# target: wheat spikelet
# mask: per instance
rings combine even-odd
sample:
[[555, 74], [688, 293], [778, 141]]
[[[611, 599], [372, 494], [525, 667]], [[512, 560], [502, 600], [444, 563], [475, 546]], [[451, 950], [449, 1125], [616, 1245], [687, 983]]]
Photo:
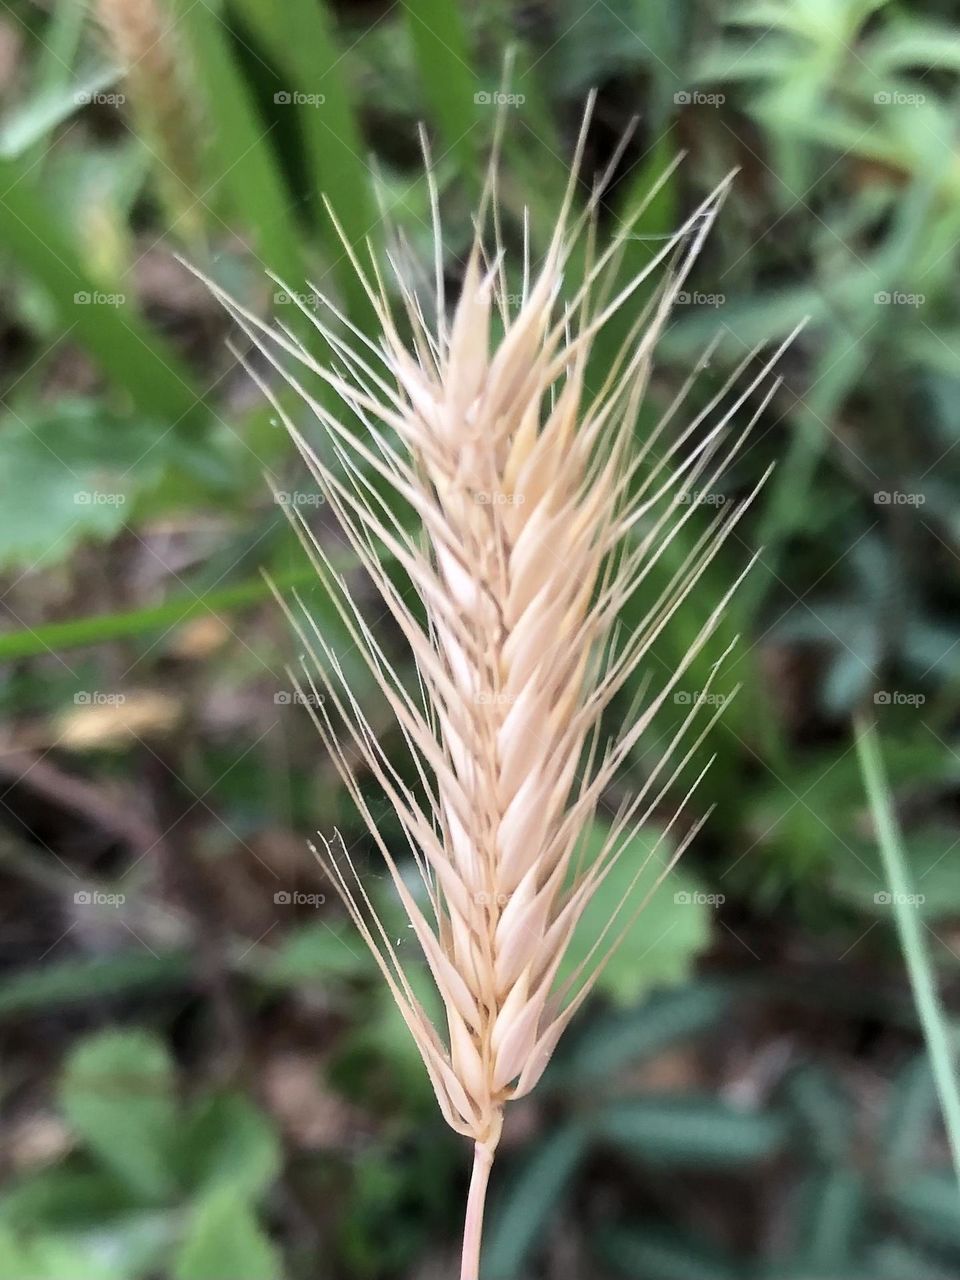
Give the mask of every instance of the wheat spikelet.
[[96, 17], [123, 75], [141, 139], [154, 152], [156, 180], [164, 202], [189, 239], [199, 232], [203, 224], [196, 196], [210, 184], [200, 185], [202, 167], [199, 114], [186, 70], [183, 51], [175, 34], [173, 16], [163, 8], [162, 0], [93, 0]]
[[[298, 688], [380, 850], [443, 1002], [446, 1024], [441, 1031], [427, 1017], [342, 841], [322, 839], [321, 858], [378, 964], [418, 1047], [447, 1122], [476, 1145], [465, 1231], [462, 1280], [477, 1277], [484, 1194], [506, 1103], [528, 1093], [539, 1080], [560, 1037], [642, 904], [627, 902], [574, 976], [557, 981], [565, 949], [587, 904], [641, 826], [684, 771], [707, 729], [698, 722], [705, 699], [694, 704], [637, 795], [619, 813], [600, 856], [583, 866], [580, 842], [605, 788], [717, 627], [728, 597], [710, 603], [691, 649], [610, 743], [601, 744], [600, 717], [698, 583], [746, 508], [715, 516], [665, 582], [652, 592], [649, 575], [696, 510], [675, 500], [692, 485], [708, 488], [729, 463], [750, 427], [731, 434], [727, 424], [769, 374], [771, 360], [735, 396], [730, 389], [755, 352], [681, 432], [672, 429], [694, 374], [638, 449], [632, 437], [658, 337], [723, 199], [729, 179], [706, 198], [635, 279], [611, 296], [610, 281], [629, 226], [598, 251], [594, 199], [575, 217], [573, 199], [584, 138], [582, 132], [567, 195], [548, 249], [535, 271], [525, 242], [522, 301], [508, 305], [496, 202], [494, 160], [458, 302], [446, 322], [436, 194], [432, 189], [436, 239], [435, 324], [396, 270], [412, 342], [404, 343], [376, 262], [365, 270], [341, 237], [383, 326], [380, 345], [353, 328], [331, 301], [332, 324], [302, 307], [342, 360], [341, 370], [323, 369], [285, 326], [269, 327], [213, 286], [244, 331], [307, 402], [325, 430], [325, 447], [313, 447], [260, 375], [251, 370], [280, 415], [416, 661], [418, 687], [408, 688], [297, 506], [287, 510], [354, 644], [396, 716], [417, 772], [417, 786], [407, 784], [381, 748], [346, 682], [339, 657], [299, 596], [287, 609], [303, 647]], [[661, 266], [665, 277], [637, 318], [604, 385], [590, 393], [585, 375], [595, 336]], [[420, 876], [417, 889], [380, 833], [351, 764], [358, 757], [396, 810]], [[355, 422], [345, 425], [302, 387], [297, 362], [332, 386]], [[628, 636], [615, 627], [620, 606], [645, 585], [651, 598], [642, 626]], [[583, 283], [562, 301], [563, 271], [580, 236], [585, 237], [587, 266]], [[483, 247], [488, 205], [494, 205], [493, 255]], [[384, 562], [391, 558], [410, 584], [401, 591]]]

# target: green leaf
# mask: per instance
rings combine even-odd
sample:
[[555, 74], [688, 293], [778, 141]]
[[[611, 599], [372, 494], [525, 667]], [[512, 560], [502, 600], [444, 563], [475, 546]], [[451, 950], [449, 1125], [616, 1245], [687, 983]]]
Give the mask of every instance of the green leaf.
[[533, 1154], [503, 1189], [488, 1226], [481, 1261], [481, 1280], [511, 1280], [518, 1276], [560, 1206], [577, 1167], [586, 1150], [586, 1133], [581, 1126], [569, 1126], [555, 1132], [535, 1150]]
[[230, 43], [230, 29], [213, 5], [176, 0], [178, 23], [202, 72], [205, 107], [214, 132], [211, 149], [220, 183], [226, 189], [235, 216], [253, 232], [257, 252], [263, 264], [290, 280], [294, 288], [304, 279], [304, 262], [299, 248], [300, 230], [292, 213], [292, 199], [270, 145], [270, 132], [257, 112]]
[[883, 1158], [891, 1174], [904, 1178], [911, 1168], [919, 1167], [938, 1122], [939, 1106], [934, 1079], [929, 1060], [925, 1054], [919, 1053], [911, 1058], [898, 1074], [890, 1091], [886, 1121], [882, 1129], [885, 1137]]
[[[348, 53], [339, 47], [333, 19], [326, 4], [317, 0], [285, 0], [283, 22], [279, 24], [274, 0], [235, 0], [237, 8], [268, 50], [279, 93], [287, 96], [278, 109], [296, 112], [308, 155], [309, 171], [316, 185], [315, 215], [324, 232], [327, 253], [352, 319], [366, 330], [374, 324], [374, 312], [324, 208], [321, 196], [327, 196], [350, 242], [363, 254], [365, 238], [377, 239], [379, 220], [372, 196], [371, 173], [364, 159], [368, 148], [358, 122], [351, 83], [347, 75]], [[294, 100], [296, 93], [307, 95], [306, 103]]]
[[[444, 0], [405, 0], [404, 6], [421, 80], [433, 114], [440, 127], [445, 151], [457, 154], [462, 177], [476, 186], [477, 162], [476, 142], [489, 132], [480, 125], [493, 122], [484, 119], [497, 109], [490, 101], [489, 87], [480, 85], [473, 70], [460, 6]], [[485, 103], [476, 101], [481, 89], [487, 90]]]
[[597, 1237], [597, 1249], [603, 1261], [618, 1274], [634, 1280], [639, 1276], [654, 1277], [658, 1280], [744, 1280], [749, 1273], [742, 1263], [705, 1250], [699, 1242], [655, 1229], [614, 1228], [601, 1231]]
[[685, 1096], [624, 1101], [606, 1105], [594, 1116], [593, 1129], [597, 1137], [646, 1163], [676, 1167], [704, 1167], [725, 1168], [768, 1158], [778, 1151], [786, 1139], [788, 1128], [783, 1116], [774, 1112], [748, 1112], [713, 1100]]
[[670, 1045], [708, 1030], [728, 1014], [733, 1003], [733, 993], [729, 987], [721, 984], [696, 983], [676, 991], [656, 993], [638, 1008], [609, 1013], [585, 1027], [568, 1052], [558, 1057], [547, 1078], [554, 1087], [597, 1079], [609, 1080], [619, 1069], [657, 1054]]
[[[226, 613], [255, 604], [272, 594], [264, 579], [255, 579], [204, 594], [194, 590], [162, 605], [116, 613], [90, 616], [13, 632], [0, 637], [0, 662], [38, 654], [140, 635], [154, 631], [166, 631], [195, 616], [208, 613]], [[316, 584], [316, 573], [312, 568], [295, 571], [279, 578], [276, 584], [282, 589], [297, 586], [305, 587]]]
[[0, 567], [46, 567], [65, 559], [82, 538], [108, 539], [116, 534], [130, 517], [134, 484], [144, 484], [158, 475], [162, 467], [161, 455], [151, 451], [159, 433], [121, 421], [85, 402], [65, 403], [53, 414], [30, 421], [18, 416], [6, 424], [1, 439], [5, 461], [0, 477]]
[[78, 111], [97, 94], [105, 90], [119, 78], [119, 71], [113, 66], [101, 66], [92, 70], [76, 82], [69, 85], [59, 84], [33, 96], [8, 115], [0, 128], [0, 159], [15, 159], [48, 136], [50, 132]]
[[77, 1242], [43, 1237], [26, 1242], [17, 1240], [10, 1232], [0, 1229], [0, 1274], [10, 1280], [129, 1280], [115, 1262], [104, 1256], [94, 1242], [79, 1247]]
[[[657, 889], [655, 885], [669, 858], [669, 850], [656, 830], [645, 829], [632, 839], [586, 908], [559, 970], [561, 980], [575, 973], [616, 911], [623, 908], [588, 967], [599, 959], [649, 894], [653, 894], [601, 976], [598, 987], [620, 1003], [629, 1004], [656, 985], [681, 982], [689, 976], [696, 956], [709, 944], [710, 935], [708, 895], [701, 893], [699, 882], [683, 868], [674, 868]], [[587, 866], [598, 856], [608, 835], [607, 826], [598, 820], [586, 837], [583, 865]]]
[[291, 931], [268, 957], [257, 959], [257, 978], [265, 983], [288, 987], [306, 984], [326, 984], [332, 980], [376, 975], [376, 966], [370, 953], [353, 927], [341, 920], [331, 924], [321, 922], [305, 925]]
[[71, 242], [27, 181], [23, 162], [0, 158], [0, 238], [16, 260], [18, 268], [40, 283], [52, 302], [65, 337], [83, 344], [98, 362], [107, 376], [119, 387], [125, 390], [134, 404], [146, 416], [185, 433], [205, 419], [202, 397], [195, 389], [191, 375], [161, 337], [148, 329], [127, 300], [111, 302], [84, 268]]
[[798, 1115], [801, 1130], [814, 1152], [824, 1161], [839, 1162], [848, 1155], [852, 1137], [851, 1124], [854, 1112], [852, 1101], [838, 1080], [817, 1066], [811, 1064], [800, 1068], [791, 1074], [786, 1085], [787, 1099]]
[[925, 1173], [913, 1171], [907, 1179], [893, 1188], [887, 1198], [890, 1207], [913, 1230], [934, 1244], [954, 1248], [960, 1247], [960, 1198], [958, 1194], [956, 1177], [952, 1174]]
[[242, 1094], [226, 1094], [202, 1101], [192, 1116], [187, 1117], [180, 1158], [185, 1180], [190, 1186], [205, 1191], [225, 1187], [238, 1194], [254, 1198], [263, 1192], [276, 1177], [281, 1163], [281, 1150], [278, 1138], [268, 1119]]
[[259, 1225], [244, 1196], [228, 1189], [222, 1189], [200, 1201], [194, 1210], [185, 1239], [172, 1268], [173, 1280], [282, 1280], [283, 1270], [279, 1254]]
[[188, 954], [171, 952], [158, 955], [139, 950], [92, 958], [75, 957], [65, 962], [24, 969], [8, 976], [0, 989], [0, 1017], [95, 999], [102, 1000], [136, 991], [140, 992], [175, 987], [186, 982], [193, 972], [193, 960]]
[[176, 1185], [171, 1159], [171, 1144], [177, 1129], [177, 1114], [173, 1091], [174, 1081], [172, 1061], [163, 1042], [146, 1031], [107, 1031], [84, 1040], [69, 1056], [60, 1086], [60, 1104], [70, 1125], [103, 1166], [124, 1179], [147, 1200], [161, 1201], [173, 1195]]
[[870, 1198], [864, 1176], [854, 1168], [838, 1167], [811, 1176], [802, 1189], [801, 1206], [797, 1229], [799, 1248], [793, 1263], [797, 1277], [843, 1275], [848, 1274], [857, 1242], [862, 1233], [870, 1206]]

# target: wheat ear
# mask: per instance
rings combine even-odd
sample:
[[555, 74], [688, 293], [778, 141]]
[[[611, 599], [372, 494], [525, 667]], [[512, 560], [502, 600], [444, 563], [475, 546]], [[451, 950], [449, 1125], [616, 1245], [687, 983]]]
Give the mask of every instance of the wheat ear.
[[[301, 598], [283, 602], [303, 648], [297, 686], [380, 851], [444, 1006], [445, 1028], [432, 1025], [338, 833], [317, 852], [375, 958], [421, 1054], [445, 1119], [476, 1146], [463, 1243], [462, 1280], [478, 1277], [484, 1198], [505, 1104], [534, 1088], [565, 1028], [643, 904], [625, 901], [574, 975], [557, 979], [565, 951], [584, 909], [642, 825], [683, 774], [705, 732], [696, 699], [639, 791], [619, 812], [599, 857], [582, 860], [582, 838], [604, 790], [717, 627], [730, 594], [703, 607], [703, 623], [680, 665], [645, 693], [641, 708], [611, 741], [601, 744], [600, 720], [736, 527], [746, 504], [712, 518], [675, 569], [652, 586], [651, 572], [697, 510], [677, 497], [715, 483], [750, 428], [729, 431], [730, 420], [752, 395], [761, 413], [775, 387], [767, 361], [737, 394], [730, 389], [756, 353], [681, 431], [673, 427], [696, 371], [639, 446], [634, 431], [658, 337], [724, 197], [729, 178], [707, 197], [634, 279], [616, 291], [611, 283], [630, 225], [599, 250], [595, 194], [581, 214], [572, 210], [583, 141], [582, 132], [567, 194], [548, 248], [534, 271], [525, 234], [522, 298], [512, 307], [507, 296], [493, 164], [456, 307], [446, 320], [439, 214], [431, 182], [436, 258], [432, 297], [424, 302], [395, 270], [410, 342], [403, 341], [374, 253], [368, 270], [341, 237], [383, 327], [379, 344], [364, 336], [325, 298], [331, 322], [304, 304], [303, 310], [338, 353], [343, 367], [323, 369], [286, 326], [270, 327], [217, 289], [237, 322], [325, 428], [323, 448], [309, 443], [260, 372], [250, 369], [280, 415], [415, 660], [417, 684], [409, 688], [298, 505], [287, 510], [352, 641], [394, 713], [412, 758], [417, 783], [406, 782], [385, 754], [344, 678], [340, 658]], [[639, 313], [603, 386], [588, 390], [587, 369], [595, 337], [661, 266], [663, 279]], [[380, 832], [352, 764], [357, 759], [387, 793], [420, 874], [412, 880]], [[346, 425], [302, 388], [297, 362], [334, 388], [353, 421]], [[624, 602], [644, 587], [651, 597], [644, 621], [631, 635], [615, 623]], [[567, 300], [561, 301], [564, 270], [579, 236], [585, 244], [586, 274]], [[664, 876], [695, 832], [694, 827], [660, 868]], [[493, 255], [484, 247], [484, 225], [493, 207]]]

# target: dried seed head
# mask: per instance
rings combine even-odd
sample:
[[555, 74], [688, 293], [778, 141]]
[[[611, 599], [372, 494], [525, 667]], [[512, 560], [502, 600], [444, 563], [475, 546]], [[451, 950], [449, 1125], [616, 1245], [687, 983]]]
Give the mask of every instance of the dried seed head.
[[[474, 1276], [483, 1188], [506, 1103], [535, 1087], [567, 1023], [590, 990], [633, 915], [611, 921], [581, 969], [561, 983], [557, 976], [567, 945], [591, 897], [693, 755], [693, 728], [707, 699], [698, 699], [633, 801], [622, 810], [600, 855], [584, 866], [578, 854], [601, 794], [718, 625], [727, 598], [713, 602], [687, 654], [613, 740], [600, 749], [600, 717], [699, 581], [746, 508], [717, 514], [655, 591], [649, 575], [696, 510], [675, 500], [689, 486], [710, 487], [744, 437], [728, 438], [729, 420], [770, 371], [769, 363], [731, 403], [728, 386], [679, 433], [671, 428], [690, 383], [639, 446], [633, 436], [657, 338], [725, 195], [729, 179], [707, 197], [636, 278], [609, 296], [627, 225], [603, 252], [596, 252], [595, 201], [577, 218], [571, 213], [580, 152], [548, 250], [533, 272], [526, 247], [521, 301], [510, 306], [497, 218], [492, 256], [483, 245], [483, 212], [452, 318], [446, 321], [435, 192], [436, 293], [429, 310], [395, 271], [411, 341], [404, 342], [375, 261], [371, 280], [341, 236], [383, 325], [380, 345], [353, 328], [332, 302], [330, 324], [303, 304], [302, 309], [343, 360], [341, 373], [323, 369], [284, 326], [273, 330], [220, 292], [238, 323], [317, 415], [336, 459], [312, 446], [258, 375], [417, 663], [418, 688], [406, 687], [300, 509], [286, 507], [346, 629], [396, 716], [420, 781], [411, 788], [382, 750], [345, 681], [337, 652], [299, 597], [288, 610], [304, 649], [302, 683], [312, 715], [387, 864], [446, 1010], [443, 1032], [427, 1018], [342, 842], [324, 841], [324, 862], [383, 974], [417, 1044], [449, 1125], [477, 1142], [476, 1188], [468, 1215], [464, 1276]], [[349, 761], [357, 755], [382, 786], [396, 811], [423, 881], [414, 893], [369, 809]], [[586, 374], [596, 334], [646, 285], [647, 298], [602, 387], [590, 390]], [[346, 425], [302, 386], [287, 356], [328, 382], [356, 422]], [[620, 608], [644, 584], [651, 598], [642, 624], [628, 636], [615, 628]], [[585, 228], [588, 260], [582, 282], [563, 300], [564, 271]], [[405, 592], [396, 587], [394, 564], [409, 580]]]

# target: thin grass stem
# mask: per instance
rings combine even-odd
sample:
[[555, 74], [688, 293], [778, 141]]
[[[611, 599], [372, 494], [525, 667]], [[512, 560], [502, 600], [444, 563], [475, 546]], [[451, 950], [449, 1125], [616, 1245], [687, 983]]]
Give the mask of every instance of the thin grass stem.
[[955, 1172], [960, 1181], [960, 1093], [947, 1019], [938, 993], [934, 972], [924, 940], [912, 880], [903, 845], [902, 836], [894, 811], [879, 742], [873, 725], [858, 716], [855, 726], [856, 745], [865, 788], [876, 828], [878, 844], [888, 882], [899, 939], [923, 1031], [939, 1097]]

